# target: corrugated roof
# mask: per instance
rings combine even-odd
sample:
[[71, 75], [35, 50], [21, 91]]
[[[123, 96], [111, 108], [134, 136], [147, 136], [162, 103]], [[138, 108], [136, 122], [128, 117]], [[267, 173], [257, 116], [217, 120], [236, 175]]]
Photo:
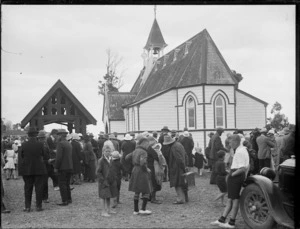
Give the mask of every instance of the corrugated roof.
[[[172, 88], [189, 86], [197, 84], [236, 84], [237, 82], [221, 54], [208, 33], [206, 29], [180, 45], [165, 55], [158, 59], [159, 64], [153, 67], [153, 68], [145, 83], [139, 87], [140, 83], [139, 82], [141, 77], [138, 78], [131, 91], [139, 92], [133, 102], [136, 102], [159, 92]], [[185, 54], [186, 44], [189, 44], [187, 54]], [[176, 55], [176, 60], [174, 61], [175, 50], [179, 50]], [[165, 64], [165, 56], [169, 56]]]
[[156, 19], [155, 18], [149, 35], [149, 36], [146, 44], [144, 48], [148, 50], [155, 47], [163, 48], [167, 46], [167, 44], [165, 42], [158, 24]]
[[122, 106], [128, 104], [132, 102], [136, 96], [136, 94], [125, 92], [108, 92], [107, 95], [109, 110], [108, 109], [109, 115], [108, 113], [109, 120], [125, 120], [123, 111]]

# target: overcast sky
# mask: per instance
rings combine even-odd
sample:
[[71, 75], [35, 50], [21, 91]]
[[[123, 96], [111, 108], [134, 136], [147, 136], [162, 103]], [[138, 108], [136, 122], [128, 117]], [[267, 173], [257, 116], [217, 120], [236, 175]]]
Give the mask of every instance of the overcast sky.
[[[88, 125], [88, 131], [98, 134], [103, 129], [102, 116], [103, 97], [98, 95], [97, 83], [106, 72], [106, 50], [109, 48], [123, 58], [122, 64], [119, 69], [125, 69], [124, 78], [125, 83], [120, 91], [129, 91], [137, 78], [143, 66], [141, 55], [149, 34], [154, 18], [154, 7], [150, 5], [121, 6], [97, 5], [86, 6], [66, 5], [2, 5], [1, 62], [1, 117], [16, 123], [21, 121], [55, 83], [59, 78], [97, 120], [97, 126]], [[269, 103], [267, 113], [269, 117], [272, 105], [277, 101], [281, 103], [283, 107], [282, 112], [287, 115], [291, 123], [295, 123], [295, 6], [282, 5], [252, 6], [246, 5], [238, 6], [176, 5], [158, 5], [157, 10], [157, 20], [167, 45], [166, 53], [206, 28], [231, 69], [241, 73], [244, 79], [239, 83], [239, 88]], [[46, 126], [47, 131], [53, 126]]]

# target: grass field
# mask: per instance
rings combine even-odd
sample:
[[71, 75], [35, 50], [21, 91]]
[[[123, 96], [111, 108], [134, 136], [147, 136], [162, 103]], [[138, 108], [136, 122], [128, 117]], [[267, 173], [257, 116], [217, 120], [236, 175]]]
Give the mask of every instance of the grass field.
[[[223, 210], [220, 202], [214, 203], [213, 199], [219, 192], [217, 185], [209, 185], [209, 179], [210, 173], [205, 173], [202, 177], [196, 176], [196, 186], [189, 191], [190, 202], [182, 205], [173, 205], [172, 203], [176, 196], [174, 188], [171, 189], [168, 182], [164, 182], [162, 190], [157, 193], [158, 198], [164, 202], [160, 205], [148, 203], [147, 208], [152, 211], [152, 215], [146, 216], [133, 216], [133, 193], [128, 191], [128, 182], [122, 181], [120, 200], [122, 204], [118, 205], [116, 209], [117, 213], [109, 218], [101, 217], [101, 202], [98, 195], [97, 183], [84, 183], [81, 185], [76, 185], [72, 193], [73, 203], [67, 206], [62, 207], [55, 205], [61, 201], [59, 191], [54, 191], [52, 185], [51, 179], [49, 179], [49, 199], [50, 203], [43, 203], [44, 212], [37, 212], [34, 210], [35, 202], [35, 195], [33, 195], [32, 212], [28, 213], [23, 213], [24, 203], [24, 191], [23, 187], [24, 183], [21, 176], [19, 180], [3, 180], [5, 192], [4, 202], [8, 209], [12, 211], [10, 214], [1, 214], [1, 227], [4, 228], [215, 228], [209, 223], [219, 218]], [[239, 212], [236, 223], [236, 227], [241, 229], [244, 228], [248, 229]]]

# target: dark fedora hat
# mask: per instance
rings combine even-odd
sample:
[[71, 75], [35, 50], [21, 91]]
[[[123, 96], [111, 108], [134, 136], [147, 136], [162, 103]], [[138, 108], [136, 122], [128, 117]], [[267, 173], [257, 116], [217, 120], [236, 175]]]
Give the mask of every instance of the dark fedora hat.
[[164, 126], [161, 130], [162, 131], [166, 130], [166, 131], [170, 132], [170, 129], [169, 131], [168, 126]]
[[29, 129], [27, 133], [27, 134], [31, 136], [36, 135], [38, 135], [39, 131], [34, 127], [29, 127]]

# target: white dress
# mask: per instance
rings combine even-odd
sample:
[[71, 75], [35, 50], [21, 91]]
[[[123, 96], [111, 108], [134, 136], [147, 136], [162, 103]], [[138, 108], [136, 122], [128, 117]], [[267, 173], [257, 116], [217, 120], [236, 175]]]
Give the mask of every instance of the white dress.
[[15, 169], [15, 165], [14, 161], [15, 155], [15, 151], [13, 150], [6, 150], [5, 154], [3, 155], [7, 157], [6, 158], [7, 161], [4, 167], [4, 169]]

